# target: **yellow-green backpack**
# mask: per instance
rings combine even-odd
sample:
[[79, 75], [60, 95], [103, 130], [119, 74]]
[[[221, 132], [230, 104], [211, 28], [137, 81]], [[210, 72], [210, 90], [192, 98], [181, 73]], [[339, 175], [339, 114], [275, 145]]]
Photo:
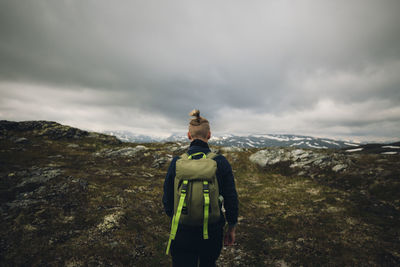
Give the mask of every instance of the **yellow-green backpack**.
[[[174, 182], [174, 215], [172, 220], [171, 231], [166, 253], [168, 255], [171, 241], [175, 239], [176, 232], [179, 224], [194, 226], [203, 226], [203, 238], [208, 240], [208, 224], [218, 223], [220, 216], [220, 200], [218, 184], [216, 174], [217, 168], [217, 164], [214, 158], [218, 155], [211, 152], [207, 154], [201, 152], [190, 155], [184, 153], [176, 162], [176, 174]], [[192, 159], [197, 155], [204, 155], [199, 159]]]

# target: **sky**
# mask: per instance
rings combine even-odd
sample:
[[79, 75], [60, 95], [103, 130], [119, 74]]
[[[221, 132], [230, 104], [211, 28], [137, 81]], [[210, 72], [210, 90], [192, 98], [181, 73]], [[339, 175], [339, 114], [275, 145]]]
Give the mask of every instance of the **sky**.
[[28, 120], [49, 120], [92, 131], [125, 130], [140, 134], [164, 136], [174, 133], [186, 133], [190, 111], [196, 107], [209, 120], [213, 134], [296, 134], [359, 141], [396, 141], [400, 139], [400, 11], [400, 0], [264, 0], [260, 1], [218, 0], [211, 1], [171, 0], [167, 1], [49, 0], [22, 1], [0, 0], [0, 119], [17, 121]]

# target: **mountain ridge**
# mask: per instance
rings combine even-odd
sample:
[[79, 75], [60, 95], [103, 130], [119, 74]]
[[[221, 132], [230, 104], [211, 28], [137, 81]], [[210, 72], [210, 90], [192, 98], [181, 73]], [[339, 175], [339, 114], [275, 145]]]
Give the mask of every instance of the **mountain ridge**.
[[[324, 149], [338, 149], [354, 147], [363, 144], [355, 142], [325, 138], [291, 134], [253, 134], [245, 135], [225, 134], [213, 135], [209, 141], [210, 144], [222, 146], [231, 146], [245, 148], [279, 147], [315, 148]], [[109, 134], [115, 136], [123, 142], [133, 142], [137, 143], [148, 142], [187, 142], [188, 140], [184, 134], [177, 133], [171, 134], [168, 138], [145, 136], [147, 135], [139, 135], [126, 131], [104, 131], [103, 133]]]
[[[213, 136], [209, 141], [210, 145], [229, 147], [248, 148], [285, 147], [319, 149], [335, 149], [344, 150], [348, 152], [379, 153], [396, 154], [400, 153], [400, 142], [388, 143], [360, 143], [324, 138], [300, 135], [284, 134], [261, 134], [241, 135], [225, 134]], [[106, 142], [115, 143], [125, 142], [140, 143], [162, 143], [171, 142], [188, 143], [187, 137], [181, 134], [171, 134], [168, 138], [158, 137], [152, 137], [148, 135], [139, 134], [135, 134], [129, 131], [112, 131], [94, 132], [80, 129], [52, 121], [39, 120], [35, 121], [22, 121], [18, 122], [5, 120], [0, 120], [0, 133], [6, 133], [8, 129], [23, 131], [27, 131], [31, 130], [39, 136], [48, 136], [54, 139], [66, 137], [76, 139], [84, 136], [102, 139]]]

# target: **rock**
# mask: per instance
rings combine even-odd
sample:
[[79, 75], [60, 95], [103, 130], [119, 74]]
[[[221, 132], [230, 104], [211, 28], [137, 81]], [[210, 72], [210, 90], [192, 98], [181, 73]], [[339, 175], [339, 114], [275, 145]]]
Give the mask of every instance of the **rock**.
[[60, 154], [56, 155], [48, 156], [48, 158], [53, 159], [54, 159], [61, 158], [59, 159], [63, 158], [65, 158], [61, 155]]
[[313, 164], [313, 165], [320, 166], [330, 157], [323, 155], [321, 156], [320, 156], [314, 159]]
[[238, 152], [240, 152], [244, 150], [243, 148], [231, 146], [232, 147], [223, 147], [219, 150], [223, 153]]
[[19, 138], [14, 141], [14, 143], [18, 143], [23, 144], [23, 143], [27, 143], [30, 141], [26, 138], [22, 137], [23, 138]]
[[17, 187], [22, 187], [28, 184], [34, 183], [38, 183], [39, 184], [44, 183], [62, 174], [62, 172], [60, 169], [44, 168], [43, 168], [33, 171], [32, 175], [33, 176], [24, 178], [22, 182], [17, 185]]
[[339, 172], [345, 170], [347, 167], [347, 165], [343, 164], [339, 164], [335, 165], [333, 168], [332, 166], [332, 171], [337, 172]]
[[249, 158], [250, 161], [257, 164], [262, 167], [264, 167], [267, 165], [273, 165], [282, 161], [289, 161], [290, 159], [290, 153], [285, 151], [284, 149], [277, 149], [279, 150], [273, 149], [267, 149], [265, 150], [261, 150], [251, 155]]
[[265, 167], [268, 161], [267, 155], [268, 155], [266, 150], [261, 150], [251, 155], [249, 158], [250, 161], [260, 166], [261, 167]]
[[148, 148], [142, 145], [138, 145], [135, 147], [126, 147], [115, 150], [116, 149], [109, 149], [103, 150], [99, 152], [95, 153], [95, 156], [112, 157], [131, 157], [135, 156], [138, 152], [143, 151], [148, 149]]
[[296, 159], [301, 159], [308, 156], [308, 153], [305, 151], [301, 149], [297, 149], [293, 151], [292, 150], [291, 155], [294, 161], [298, 160]]
[[171, 160], [171, 157], [169, 157], [165, 156], [167, 157], [162, 157], [155, 160], [154, 161], [151, 166], [153, 168], [158, 168], [162, 167], [165, 163]]
[[120, 218], [125, 214], [121, 211], [117, 211], [117, 212], [107, 215], [104, 217], [103, 222], [97, 225], [97, 229], [101, 231], [100, 232], [104, 233], [110, 231], [119, 227], [119, 222]]
[[169, 151], [174, 152], [180, 149], [176, 146], [172, 146], [168, 148]]
[[269, 165], [273, 165], [280, 162], [293, 162], [290, 164], [290, 168], [301, 168], [308, 169], [314, 166], [321, 168], [334, 165], [345, 165], [345, 169], [347, 167], [345, 158], [337, 155], [332, 156], [323, 152], [307, 151], [301, 149], [291, 150], [293, 151], [282, 149], [272, 149], [261, 150], [253, 154], [249, 157], [250, 161], [257, 164], [261, 166]]
[[149, 177], [150, 178], [154, 177], [154, 175], [150, 173], [143, 173], [144, 178], [145, 177]]
[[[270, 148], [261, 150], [249, 156], [249, 160], [254, 163], [262, 167], [269, 165], [274, 165], [282, 171], [286, 175], [290, 175], [294, 171], [300, 176], [306, 176], [315, 177], [316, 173], [320, 173], [316, 169], [327, 169], [335, 171], [333, 172], [349, 171], [349, 166], [353, 165], [353, 161], [347, 157], [349, 156], [339, 153], [333, 153], [322, 151], [299, 149], [294, 150], [285, 148]], [[276, 164], [284, 162], [286, 164], [280, 165]], [[288, 168], [286, 166], [293, 170], [288, 172]]]
[[70, 148], [79, 148], [79, 145], [75, 144], [68, 144], [67, 147]]
[[37, 229], [37, 227], [30, 225], [32, 224], [28, 224], [23, 227], [25, 229], [23, 230], [30, 231], [36, 231]]
[[167, 150], [171, 152], [182, 152], [182, 153], [186, 152], [189, 147], [189, 145], [187, 144], [183, 145], [178, 143], [178, 144], [168, 147]]

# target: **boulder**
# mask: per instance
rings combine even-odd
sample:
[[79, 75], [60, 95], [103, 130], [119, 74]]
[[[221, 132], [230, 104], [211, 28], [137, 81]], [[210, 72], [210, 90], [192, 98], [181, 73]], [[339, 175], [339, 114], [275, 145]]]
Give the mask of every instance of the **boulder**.
[[283, 149], [264, 149], [266, 150], [261, 150], [251, 155], [249, 158], [250, 161], [257, 164], [262, 167], [264, 167], [267, 165], [273, 165], [282, 161], [288, 161], [291, 159], [290, 152], [288, 152]]
[[344, 170], [348, 167], [347, 166], [346, 164], [339, 164], [335, 165], [333, 168], [332, 166], [332, 171], [337, 172], [339, 172]]
[[269, 165], [273, 165], [282, 162], [288, 162], [290, 163], [289, 167], [292, 169], [301, 169], [302, 175], [310, 174], [309, 172], [316, 167], [320, 169], [329, 168], [336, 172], [343, 171], [348, 168], [349, 164], [351, 165], [346, 157], [340, 154], [336, 153], [332, 153], [322, 152], [310, 150], [296, 149], [294, 150], [278, 148], [271, 148], [269, 149], [261, 150], [253, 154], [249, 157], [250, 161], [262, 167]]

